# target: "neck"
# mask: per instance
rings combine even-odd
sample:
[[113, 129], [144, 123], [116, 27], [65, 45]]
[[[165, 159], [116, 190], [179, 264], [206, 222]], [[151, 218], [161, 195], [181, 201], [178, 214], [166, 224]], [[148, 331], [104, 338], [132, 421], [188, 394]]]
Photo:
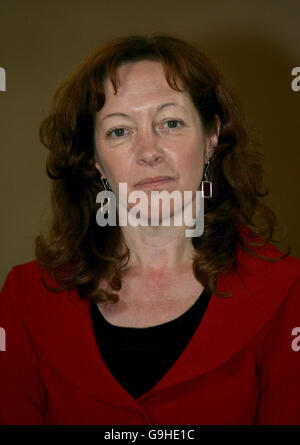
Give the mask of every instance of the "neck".
[[152, 273], [161, 274], [175, 272], [191, 266], [193, 261], [194, 253], [194, 249], [192, 245], [191, 238], [185, 236], [185, 227], [165, 227], [161, 226], [153, 227], [149, 226], [145, 227], [136, 227], [126, 226], [121, 228], [124, 240], [130, 251], [130, 259], [126, 269], [133, 269], [143, 273]]

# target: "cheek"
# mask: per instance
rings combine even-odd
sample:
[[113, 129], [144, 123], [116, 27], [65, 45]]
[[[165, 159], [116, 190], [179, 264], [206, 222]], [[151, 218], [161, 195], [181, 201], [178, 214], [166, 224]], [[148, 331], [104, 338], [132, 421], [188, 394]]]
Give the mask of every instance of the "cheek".
[[198, 140], [192, 143], [188, 146], [186, 146], [184, 151], [178, 156], [177, 161], [177, 166], [179, 174], [180, 180], [181, 185], [187, 190], [194, 189], [198, 187], [201, 181], [201, 174], [203, 167], [204, 163], [203, 158], [203, 151], [201, 146]]
[[119, 170], [120, 161], [119, 156], [117, 157], [113, 150], [106, 146], [105, 142], [100, 139], [102, 138], [96, 136], [95, 138], [96, 148], [99, 160], [103, 170], [104, 170], [106, 176], [110, 177], [110, 181], [114, 180], [114, 182], [118, 181], [119, 175]]
[[196, 141], [192, 141], [184, 147], [179, 147], [179, 150], [177, 152], [177, 163], [180, 168], [187, 170], [191, 172], [198, 171], [203, 163], [203, 151], [198, 140]]
[[130, 174], [130, 167], [131, 165], [129, 161], [128, 157], [124, 156], [124, 157], [119, 154], [118, 156], [111, 155], [105, 159], [105, 164], [108, 171], [111, 177], [115, 184], [117, 184], [120, 182], [128, 182]]

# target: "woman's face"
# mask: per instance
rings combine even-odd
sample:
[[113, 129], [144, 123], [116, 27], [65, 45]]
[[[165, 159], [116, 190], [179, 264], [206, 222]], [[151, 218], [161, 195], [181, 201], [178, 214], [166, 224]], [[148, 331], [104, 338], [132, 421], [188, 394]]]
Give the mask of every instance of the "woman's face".
[[[105, 80], [105, 104], [96, 116], [95, 127], [95, 141], [98, 157], [95, 165], [103, 177], [107, 178], [110, 186], [117, 196], [119, 183], [126, 183], [128, 195], [131, 191], [142, 190], [148, 194], [151, 190], [168, 191], [178, 190], [182, 192], [186, 190], [196, 191], [201, 183], [204, 165], [208, 160], [213, 148], [217, 143], [217, 134], [208, 137], [204, 131], [199, 115], [188, 93], [184, 93], [173, 90], [166, 81], [161, 63], [147, 60], [123, 65], [118, 70], [120, 81], [120, 86], [116, 95], [110, 80]], [[168, 182], [149, 185], [136, 185], [145, 178], [165, 176], [172, 178]]]

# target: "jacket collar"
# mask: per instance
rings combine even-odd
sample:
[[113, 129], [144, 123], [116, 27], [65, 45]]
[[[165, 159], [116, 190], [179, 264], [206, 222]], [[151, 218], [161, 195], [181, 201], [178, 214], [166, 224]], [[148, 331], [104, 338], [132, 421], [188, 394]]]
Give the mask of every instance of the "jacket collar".
[[[154, 387], [136, 400], [121, 386], [108, 369], [102, 358], [94, 335], [90, 313], [89, 301], [80, 300], [77, 292], [73, 290], [66, 293], [70, 297], [65, 299], [63, 308], [61, 302], [62, 294], [56, 294], [47, 316], [55, 329], [53, 337], [45, 332], [47, 341], [44, 359], [53, 364], [57, 370], [92, 397], [108, 404], [129, 409], [139, 409], [143, 412], [142, 401], [169, 387], [200, 376], [220, 366], [240, 351], [266, 324], [280, 305], [292, 282], [299, 273], [299, 267], [290, 267], [293, 262], [292, 258], [272, 263], [254, 258], [239, 248], [237, 253], [238, 265], [237, 270], [219, 275], [216, 286], [223, 292], [231, 291], [232, 295], [224, 299], [213, 294], [200, 324], [185, 349], [170, 369]], [[268, 251], [277, 256], [282, 252], [273, 247]], [[43, 325], [38, 327], [43, 333]], [[45, 297], [49, 298], [49, 292]]]

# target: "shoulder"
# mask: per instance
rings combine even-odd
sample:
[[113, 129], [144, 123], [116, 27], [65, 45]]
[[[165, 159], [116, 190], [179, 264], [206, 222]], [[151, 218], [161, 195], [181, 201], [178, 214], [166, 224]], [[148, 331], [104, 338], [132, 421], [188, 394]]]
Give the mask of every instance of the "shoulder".
[[31, 318], [42, 312], [56, 310], [56, 308], [68, 305], [70, 300], [70, 294], [73, 300], [80, 300], [77, 293], [68, 290], [52, 291], [45, 286], [54, 290], [59, 288], [59, 284], [55, 280], [53, 275], [35, 260], [13, 266], [7, 275], [1, 290], [0, 304], [5, 305], [12, 305], [26, 318]]
[[239, 275], [249, 282], [255, 282], [263, 285], [268, 284], [272, 289], [277, 286], [286, 290], [300, 277], [300, 259], [290, 254], [285, 256], [284, 252], [271, 243], [265, 243], [267, 244], [257, 246], [253, 245], [248, 247], [251, 249], [252, 253], [246, 251], [239, 245], [237, 249], [237, 268]]
[[300, 313], [300, 260], [294, 256], [290, 255], [276, 261], [270, 261], [270, 259], [279, 258], [284, 253], [272, 244], [269, 243], [264, 246], [253, 246], [252, 249], [259, 257], [245, 251], [239, 246], [237, 253], [237, 259], [235, 268], [219, 276], [218, 287], [222, 292], [229, 293], [233, 297], [217, 303], [224, 309], [224, 306], [228, 306], [229, 310], [234, 313], [234, 316], [240, 319], [243, 326], [248, 325], [248, 330], [255, 334], [259, 332], [263, 327], [275, 318], [273, 317], [282, 316], [293, 324], [295, 321], [294, 317]]
[[28, 262], [23, 263], [13, 266], [7, 275], [2, 289], [9, 287], [16, 289], [14, 290], [21, 289], [24, 294], [27, 291], [31, 293], [38, 292], [43, 288], [43, 279], [50, 286], [56, 287], [58, 286], [54, 279], [48, 271], [37, 262], [37, 260], [33, 260]]
[[[263, 239], [241, 223], [237, 226], [240, 234], [248, 244], [248, 242], [253, 243], [253, 245], [249, 245], [249, 247], [253, 252], [254, 254], [258, 255], [267, 259], [275, 259], [280, 257], [284, 255], [283, 251], [270, 242], [263, 243]], [[279, 265], [284, 268], [290, 269], [296, 269], [300, 270], [300, 260], [291, 254], [287, 255], [284, 259], [274, 262], [268, 261], [270, 262], [263, 261], [250, 254], [241, 248], [241, 247], [238, 243], [237, 253], [237, 257], [240, 263], [244, 263], [250, 265], [254, 267], [260, 267], [264, 264], [270, 264]]]
[[267, 259], [258, 258], [249, 253], [239, 249], [238, 257], [237, 270], [236, 274], [241, 285], [245, 290], [254, 309], [257, 313], [264, 313], [265, 323], [270, 322], [272, 326], [275, 319], [281, 319], [283, 324], [287, 324], [290, 327], [299, 325], [300, 303], [300, 260], [293, 255], [289, 255], [282, 259], [275, 261], [270, 261], [270, 259], [279, 258], [283, 255], [282, 251], [269, 242], [264, 246], [257, 246], [253, 248], [254, 252]]
[[17, 279], [21, 279], [25, 281], [32, 278], [32, 276], [36, 276], [38, 271], [41, 267], [37, 261], [36, 260], [32, 260], [27, 262], [18, 264], [13, 266], [9, 271], [7, 275], [7, 277], [9, 277], [13, 280]]

